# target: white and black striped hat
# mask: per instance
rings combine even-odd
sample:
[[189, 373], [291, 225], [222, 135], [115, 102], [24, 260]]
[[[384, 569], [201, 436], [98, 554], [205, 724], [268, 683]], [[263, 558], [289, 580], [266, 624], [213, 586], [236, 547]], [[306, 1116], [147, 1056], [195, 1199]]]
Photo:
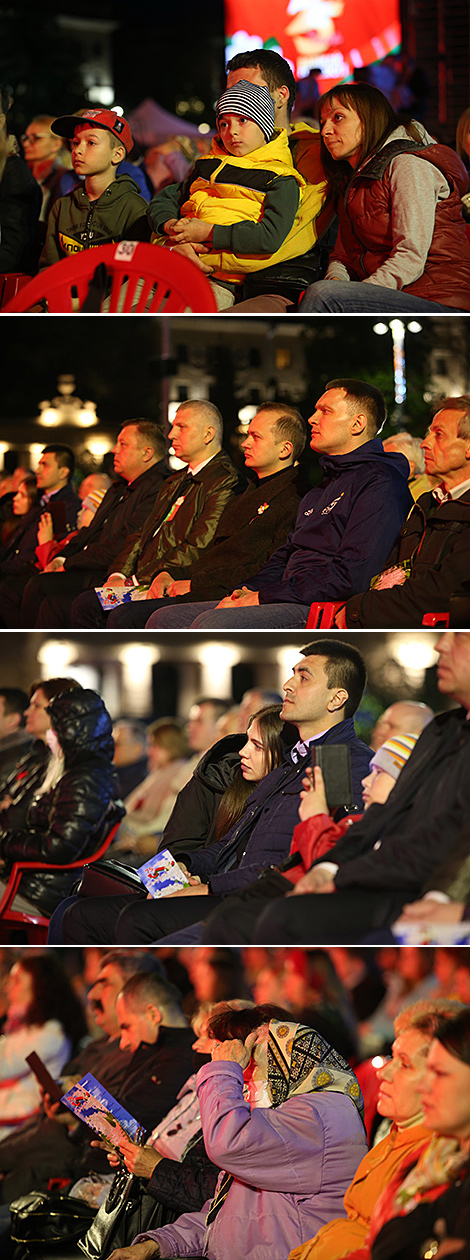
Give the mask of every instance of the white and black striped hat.
[[274, 103], [266, 86], [254, 84], [246, 80], [241, 80], [225, 91], [217, 102], [216, 111], [217, 121], [221, 115], [228, 113], [241, 115], [253, 121], [260, 127], [268, 142], [272, 137], [275, 127], [275, 118]]

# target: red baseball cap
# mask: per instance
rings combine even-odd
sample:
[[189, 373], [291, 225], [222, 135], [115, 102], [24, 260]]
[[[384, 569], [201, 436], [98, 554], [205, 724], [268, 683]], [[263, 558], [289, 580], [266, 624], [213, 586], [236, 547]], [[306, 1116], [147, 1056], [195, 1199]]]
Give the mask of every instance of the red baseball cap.
[[51, 125], [51, 130], [56, 134], [71, 139], [74, 135], [77, 126], [88, 123], [92, 127], [99, 127], [109, 131], [124, 145], [127, 155], [132, 149], [134, 144], [130, 126], [124, 117], [110, 110], [98, 109], [90, 109], [79, 115], [63, 116], [56, 119]]

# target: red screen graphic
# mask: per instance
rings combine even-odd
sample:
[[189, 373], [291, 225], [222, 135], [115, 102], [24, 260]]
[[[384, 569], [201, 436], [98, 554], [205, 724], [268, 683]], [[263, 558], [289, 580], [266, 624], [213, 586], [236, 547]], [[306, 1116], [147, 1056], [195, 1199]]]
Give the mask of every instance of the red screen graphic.
[[277, 51], [291, 63], [296, 79], [304, 78], [314, 66], [321, 69], [320, 90], [326, 90], [335, 83], [352, 76], [355, 69], [380, 60], [400, 46], [401, 34], [399, 15], [399, 0], [254, 0], [225, 0], [225, 20], [228, 59], [236, 53], [263, 46]]

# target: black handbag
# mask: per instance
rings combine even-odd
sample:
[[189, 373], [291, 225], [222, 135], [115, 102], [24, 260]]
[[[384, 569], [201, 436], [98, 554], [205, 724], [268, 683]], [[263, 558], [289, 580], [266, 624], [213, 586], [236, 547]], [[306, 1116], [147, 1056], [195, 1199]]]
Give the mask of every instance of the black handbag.
[[115, 860], [103, 858], [91, 864], [84, 864], [82, 873], [74, 888], [74, 892], [82, 897], [94, 897], [124, 894], [146, 894], [146, 889], [140, 877], [135, 869]]
[[36, 1244], [46, 1243], [51, 1246], [77, 1242], [86, 1232], [94, 1218], [96, 1210], [82, 1200], [73, 1198], [63, 1192], [55, 1195], [45, 1192], [35, 1191], [20, 1197], [11, 1204], [11, 1235], [13, 1242], [27, 1245], [28, 1250]]
[[162, 1222], [162, 1206], [146, 1191], [145, 1183], [124, 1169], [117, 1171], [105, 1203], [101, 1205], [85, 1236], [78, 1240], [78, 1246], [89, 1260], [105, 1260], [115, 1248], [131, 1245], [135, 1236], [149, 1227], [156, 1216], [158, 1225], [175, 1218], [176, 1213], [166, 1214]]

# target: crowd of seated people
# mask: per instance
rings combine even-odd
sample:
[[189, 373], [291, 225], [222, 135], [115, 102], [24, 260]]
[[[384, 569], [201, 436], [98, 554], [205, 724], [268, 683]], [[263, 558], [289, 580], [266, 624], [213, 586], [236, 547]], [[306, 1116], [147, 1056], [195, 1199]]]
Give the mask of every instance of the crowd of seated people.
[[[209, 279], [220, 310], [279, 311], [294, 309], [303, 293], [301, 310], [382, 310], [386, 295], [394, 310], [469, 310], [470, 245], [466, 237], [461, 201], [468, 189], [465, 114], [457, 134], [457, 152], [435, 140], [420, 121], [397, 113], [380, 89], [363, 80], [331, 89], [318, 100], [318, 124], [294, 113], [296, 84], [289, 64], [271, 48], [237, 53], [227, 65], [226, 89], [218, 100], [215, 113], [216, 130], [209, 153], [203, 140], [192, 144], [175, 135], [132, 162], [134, 142], [128, 120], [110, 108], [84, 109], [67, 116], [36, 115], [22, 137], [24, 162], [6, 128], [6, 115], [12, 101], [2, 92], [0, 158], [3, 271], [32, 268], [38, 251], [37, 221], [45, 241], [39, 261], [40, 269], [91, 246], [124, 239], [153, 240], [187, 256]], [[343, 213], [344, 188], [350, 205]]]
[[[426, 930], [426, 923], [456, 924], [469, 918], [467, 784], [470, 635], [446, 632], [438, 639], [438, 688], [456, 706], [434, 716], [426, 704], [398, 702], [387, 709], [372, 738], [375, 752], [356, 737], [353, 720], [365, 682], [364, 664], [358, 649], [328, 637], [305, 645], [284, 688], [284, 705], [267, 706], [249, 717], [246, 742], [239, 733], [218, 738], [213, 726], [212, 745], [199, 761], [177, 799], [163, 833], [153, 833], [155, 854], [168, 848], [186, 875], [189, 884], [169, 897], [147, 899], [145, 887], [115, 888], [115, 895], [101, 895], [101, 890], [88, 884], [86, 895], [65, 897], [51, 916], [50, 943], [78, 944], [227, 943], [275, 940], [295, 944], [366, 942], [372, 932], [392, 941], [391, 931], [406, 934]], [[328, 804], [321, 768], [310, 769], [313, 749], [338, 744], [347, 745], [351, 766], [349, 801], [338, 810]], [[152, 846], [152, 832], [146, 838], [146, 857]], [[199, 710], [213, 703], [202, 698]]]
[[[176, 948], [161, 950], [47, 950], [31, 959], [21, 947], [0, 955], [0, 988], [4, 1024], [0, 1047], [0, 1073], [13, 1079], [25, 1100], [8, 1132], [0, 1134], [0, 1238], [4, 1257], [79, 1257], [78, 1238], [99, 1238], [102, 1260], [143, 1260], [154, 1255], [243, 1258], [252, 1247], [262, 1260], [365, 1260], [420, 1255], [420, 1246], [434, 1239], [433, 1256], [468, 1256], [470, 1124], [470, 969], [466, 949], [430, 950], [430, 981], [425, 997], [416, 986], [403, 988], [393, 1021], [377, 1042], [371, 1060], [364, 1014], [374, 1015], [395, 950], [347, 950], [343, 973], [357, 982], [346, 988], [335, 965], [335, 950]], [[20, 1043], [39, 1052], [64, 1092], [90, 1074], [143, 1128], [142, 1143], [119, 1124], [111, 1145], [73, 1111], [44, 1091], [21, 1058]], [[88, 1204], [90, 1216], [79, 1212], [75, 1242], [62, 1206], [65, 1197]], [[45, 1208], [55, 1215], [57, 1237], [52, 1248], [40, 1231]], [[29, 1233], [24, 1234], [23, 1196], [38, 1192], [37, 1209], [28, 1201]], [[129, 1185], [119, 1210], [108, 1215], [127, 1170]], [[308, 1000], [293, 978], [309, 977]], [[447, 965], [448, 983], [439, 983], [440, 963]], [[270, 970], [273, 977], [268, 997], [265, 981]], [[0, 1097], [0, 1123], [6, 1120]]]
[[[363, 658], [356, 646], [325, 636], [302, 647], [276, 703], [268, 703], [276, 693], [248, 692], [239, 709], [245, 732], [221, 733], [220, 723], [237, 707], [208, 695], [195, 698], [185, 726], [171, 719], [146, 727], [132, 719], [111, 720], [100, 696], [66, 677], [33, 682], [29, 698], [18, 689], [0, 691], [0, 748], [2, 781], [0, 843], [4, 889], [15, 861], [25, 866], [15, 907], [25, 912], [38, 911], [49, 920], [50, 944], [233, 944], [274, 941], [290, 944], [344, 944], [392, 939], [449, 930], [464, 939], [470, 904], [468, 873], [468, 712], [470, 708], [470, 634], [444, 631], [437, 643], [437, 686], [447, 707], [436, 715], [424, 702], [396, 701], [378, 718], [369, 746], [357, 737], [354, 720], [367, 679]], [[158, 865], [165, 850], [180, 869], [178, 888], [164, 883], [165, 896], [147, 896], [145, 864]], [[92, 856], [109, 835], [106, 889], [90, 867], [79, 889], [71, 887], [81, 876], [68, 867]], [[149, 751], [160, 731], [170, 735], [175, 758], [154, 771]], [[329, 780], [328, 764], [340, 744], [351, 773], [335, 788]], [[48, 862], [49, 871], [34, 869], [37, 862]]]
[[[332, 603], [336, 628], [417, 628], [427, 614], [448, 616], [468, 598], [470, 426], [470, 395], [443, 399], [434, 406], [428, 430], [422, 441], [380, 440], [387, 413], [382, 392], [365, 381], [339, 377], [326, 385], [307, 424], [296, 408], [277, 402], [261, 404], [242, 443], [246, 476], [224, 450], [223, 420], [218, 408], [208, 401], [192, 400], [179, 404], [168, 438], [182, 466], [178, 472], [169, 471], [163, 433], [155, 423], [142, 419], [124, 421], [114, 448], [114, 480], [95, 474], [84, 478], [77, 493], [86, 495], [82, 507], [74, 486], [74, 458], [71, 449], [56, 442], [45, 446], [35, 475], [19, 469], [15, 487], [0, 498], [0, 518], [3, 542], [0, 552], [1, 625], [12, 628], [214, 629], [305, 628], [312, 603]], [[319, 457], [322, 479], [309, 490], [308, 465], [302, 459], [308, 430], [310, 450]], [[420, 445], [425, 469], [417, 497], [413, 500], [415, 459], [409, 443]]]

